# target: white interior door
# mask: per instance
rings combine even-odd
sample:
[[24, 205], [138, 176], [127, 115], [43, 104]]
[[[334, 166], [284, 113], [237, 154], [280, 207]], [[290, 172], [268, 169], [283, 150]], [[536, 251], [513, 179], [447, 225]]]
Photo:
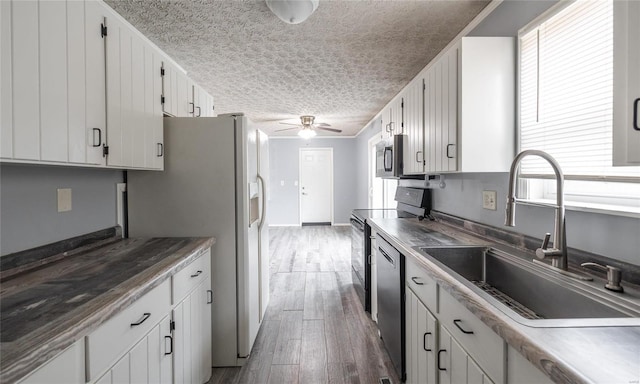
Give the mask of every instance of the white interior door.
[[304, 148], [300, 150], [300, 160], [299, 164], [300, 176], [300, 220], [301, 224], [310, 223], [333, 223], [333, 153], [332, 148], [323, 148], [311, 149]]

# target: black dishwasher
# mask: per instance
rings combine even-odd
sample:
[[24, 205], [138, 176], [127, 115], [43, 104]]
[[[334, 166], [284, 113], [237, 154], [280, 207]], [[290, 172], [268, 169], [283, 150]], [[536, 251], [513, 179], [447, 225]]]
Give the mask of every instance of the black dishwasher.
[[405, 332], [405, 326], [404, 315], [405, 311], [404, 296], [404, 281], [405, 277], [404, 256], [400, 253], [382, 237], [378, 235], [378, 249], [376, 262], [377, 266], [378, 325], [382, 340], [400, 378], [404, 381], [405, 377], [405, 350], [404, 346]]

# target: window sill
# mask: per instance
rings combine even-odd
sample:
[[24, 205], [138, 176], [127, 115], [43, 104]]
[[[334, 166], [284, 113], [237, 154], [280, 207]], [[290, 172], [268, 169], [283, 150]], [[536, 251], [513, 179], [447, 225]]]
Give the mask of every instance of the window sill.
[[[628, 207], [612, 205], [592, 203], [569, 201], [570, 202], [565, 201], [565, 211], [574, 211], [601, 214], [634, 218], [640, 218], [640, 207]], [[536, 203], [548, 204], [555, 205], [557, 201], [548, 199], [526, 199], [529, 201]]]

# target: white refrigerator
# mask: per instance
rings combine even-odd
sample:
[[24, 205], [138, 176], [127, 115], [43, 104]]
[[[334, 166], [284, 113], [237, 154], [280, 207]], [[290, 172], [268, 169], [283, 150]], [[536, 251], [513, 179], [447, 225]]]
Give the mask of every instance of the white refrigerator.
[[164, 172], [140, 171], [129, 171], [127, 183], [129, 236], [133, 237], [166, 236], [212, 236], [217, 239], [212, 248], [212, 287], [214, 294], [212, 309], [212, 366], [241, 366], [250, 353], [269, 301], [269, 271], [268, 226], [266, 220], [268, 177], [268, 142], [266, 134], [258, 130], [241, 114], [207, 118], [164, 118]]

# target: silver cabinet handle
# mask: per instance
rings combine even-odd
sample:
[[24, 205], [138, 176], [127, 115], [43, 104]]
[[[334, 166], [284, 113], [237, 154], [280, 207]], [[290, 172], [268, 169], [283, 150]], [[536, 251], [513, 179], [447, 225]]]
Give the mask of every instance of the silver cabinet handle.
[[200, 270], [199, 269], [196, 273], [191, 275], [190, 277], [194, 278], [195, 277], [200, 276], [198, 275], [202, 274], [202, 271]]
[[157, 153], [157, 157], [163, 157], [164, 153], [164, 147], [163, 143], [157, 143], [158, 150]]
[[417, 163], [421, 163], [424, 161], [422, 160], [418, 160], [418, 154], [422, 154], [424, 152], [420, 151], [417, 151], [415, 155], [415, 160]]
[[193, 102], [192, 102], [187, 103], [191, 106], [191, 110], [189, 112], [190, 114], [194, 114], [195, 112], [195, 106]]
[[424, 285], [424, 283], [417, 280], [419, 278], [414, 276], [415, 277], [411, 277], [411, 280], [417, 285]]
[[196, 117], [201, 117], [201, 109], [198, 105], [197, 107], [194, 107], [198, 109], [198, 113]]

